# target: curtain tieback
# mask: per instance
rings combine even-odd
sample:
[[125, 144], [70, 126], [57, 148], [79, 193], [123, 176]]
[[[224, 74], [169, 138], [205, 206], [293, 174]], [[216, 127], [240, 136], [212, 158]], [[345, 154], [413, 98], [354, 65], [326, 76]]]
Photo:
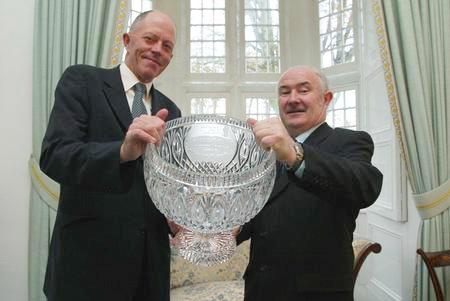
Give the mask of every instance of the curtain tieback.
[[450, 207], [450, 179], [444, 183], [436, 188], [430, 191], [420, 194], [413, 194], [414, 200], [420, 216], [423, 219], [431, 218], [441, 213]]
[[52, 208], [56, 210], [58, 205], [59, 197], [59, 184], [54, 181], [42, 172], [40, 169], [37, 161], [32, 154], [29, 160], [29, 169], [31, 180], [33, 187], [45, 203]]

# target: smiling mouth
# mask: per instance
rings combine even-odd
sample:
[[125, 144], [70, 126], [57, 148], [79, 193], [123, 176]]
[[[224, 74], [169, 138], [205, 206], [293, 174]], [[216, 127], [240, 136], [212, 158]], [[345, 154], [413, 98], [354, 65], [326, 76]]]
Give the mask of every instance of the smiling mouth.
[[152, 58], [147, 57], [143, 57], [144, 59], [152, 62], [153, 63], [158, 65], [159, 67], [161, 65], [160, 62]]

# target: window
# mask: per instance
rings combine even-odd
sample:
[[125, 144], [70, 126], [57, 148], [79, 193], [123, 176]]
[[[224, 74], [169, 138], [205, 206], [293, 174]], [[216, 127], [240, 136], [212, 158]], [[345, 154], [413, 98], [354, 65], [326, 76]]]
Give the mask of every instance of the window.
[[245, 97], [246, 107], [246, 118], [252, 118], [258, 120], [266, 119], [272, 117], [278, 116], [278, 102], [276, 97]]
[[327, 122], [334, 127], [341, 127], [351, 129], [357, 129], [358, 125], [358, 101], [360, 72], [357, 59], [357, 33], [358, 15], [353, 13], [357, 11], [358, 1], [346, 0], [317, 0], [319, 17], [320, 55], [322, 69], [327, 76], [333, 89], [334, 94], [334, 98], [327, 111]]
[[225, 73], [226, 67], [226, 51], [225, 47], [226, 43], [226, 35], [225, 28], [226, 24], [225, 17], [225, 0], [191, 0], [190, 15], [190, 73]]
[[184, 9], [181, 23], [187, 24], [185, 46], [183, 71], [186, 71], [180, 96], [185, 99], [185, 110], [191, 114], [210, 113], [233, 116], [244, 120], [248, 114], [260, 119], [266, 116], [274, 116], [277, 112], [277, 105], [272, 106], [272, 100], [275, 95], [275, 87], [281, 68], [280, 8], [279, 0], [237, 0], [233, 1], [219, 0], [190, 0], [180, 4]]
[[245, 0], [245, 71], [248, 73], [278, 73], [280, 70], [280, 44], [278, 0]]
[[319, 0], [320, 35], [321, 66], [324, 68], [355, 61], [353, 14], [352, 0]]
[[223, 97], [196, 97], [191, 99], [191, 114], [216, 114], [224, 116], [226, 115], [226, 99]]
[[334, 93], [334, 97], [332, 102], [328, 107], [326, 120], [328, 124], [333, 127], [341, 127], [356, 130], [356, 90], [345, 90]]

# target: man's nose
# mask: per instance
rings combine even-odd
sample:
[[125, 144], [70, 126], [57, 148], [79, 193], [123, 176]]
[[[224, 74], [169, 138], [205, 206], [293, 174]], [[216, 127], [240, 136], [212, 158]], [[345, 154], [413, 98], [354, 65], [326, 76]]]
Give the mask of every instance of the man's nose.
[[289, 95], [288, 102], [299, 102], [300, 100], [300, 93], [294, 89], [292, 89]]
[[162, 42], [160, 41], [156, 41], [156, 42], [152, 44], [151, 50], [152, 52], [160, 54], [162, 52], [163, 48]]

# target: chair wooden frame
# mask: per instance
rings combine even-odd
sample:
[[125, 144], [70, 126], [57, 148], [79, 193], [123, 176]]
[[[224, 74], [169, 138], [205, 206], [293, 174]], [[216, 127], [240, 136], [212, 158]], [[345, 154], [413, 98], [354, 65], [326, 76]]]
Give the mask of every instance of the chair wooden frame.
[[380, 253], [382, 249], [381, 245], [377, 242], [365, 241], [364, 246], [362, 247], [360, 251], [355, 257], [353, 269], [353, 285], [355, 285], [357, 277], [362, 266], [365, 260], [370, 253]]
[[441, 285], [434, 268], [439, 267], [450, 266], [450, 250], [439, 251], [431, 252], [426, 252], [419, 248], [416, 252], [420, 255], [426, 266], [433, 285], [437, 301], [445, 301], [443, 291]]

